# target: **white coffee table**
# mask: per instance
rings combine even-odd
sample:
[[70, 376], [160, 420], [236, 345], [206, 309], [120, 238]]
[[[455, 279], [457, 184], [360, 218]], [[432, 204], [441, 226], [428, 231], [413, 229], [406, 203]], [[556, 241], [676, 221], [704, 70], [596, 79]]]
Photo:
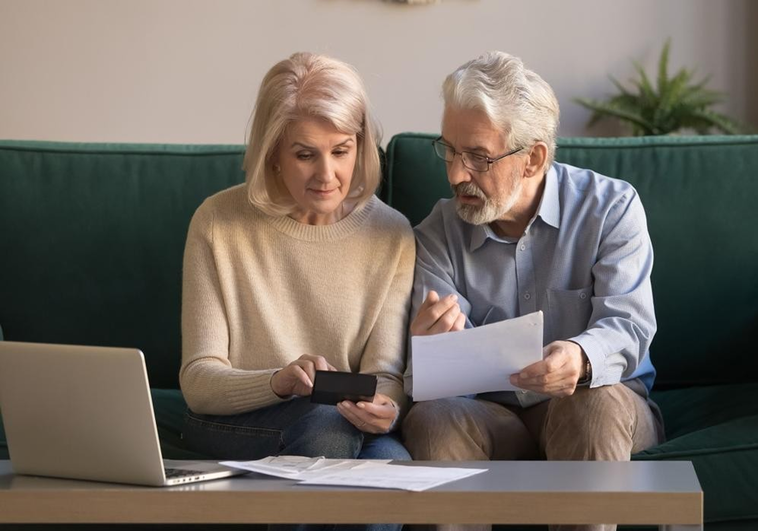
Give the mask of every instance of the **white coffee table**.
[[659, 525], [671, 531], [702, 531], [703, 511], [703, 494], [691, 463], [682, 461], [590, 462], [505, 461], [448, 463], [419, 462], [415, 464], [488, 468], [488, 472], [422, 492], [391, 490], [299, 486], [291, 480], [264, 477], [256, 474], [171, 488], [155, 488], [14, 475], [8, 461], [0, 461], [0, 523], [230, 523], [352, 523], [567, 524], [592, 524], [603, 523]]

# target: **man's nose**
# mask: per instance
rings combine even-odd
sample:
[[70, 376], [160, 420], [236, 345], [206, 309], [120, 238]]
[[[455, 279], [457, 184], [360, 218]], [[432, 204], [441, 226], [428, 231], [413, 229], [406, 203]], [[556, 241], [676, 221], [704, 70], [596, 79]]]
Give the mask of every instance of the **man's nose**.
[[460, 155], [456, 154], [452, 162], [448, 164], [447, 171], [449, 183], [454, 186], [464, 182], [471, 181], [471, 175], [468, 169], [463, 164]]

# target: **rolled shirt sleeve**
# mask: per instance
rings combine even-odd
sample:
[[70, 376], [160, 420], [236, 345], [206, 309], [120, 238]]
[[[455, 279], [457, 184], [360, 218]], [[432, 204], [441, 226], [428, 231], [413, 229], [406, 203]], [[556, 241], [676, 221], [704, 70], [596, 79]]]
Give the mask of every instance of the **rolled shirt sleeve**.
[[638, 195], [631, 188], [609, 211], [603, 230], [596, 263], [592, 268], [594, 283], [592, 299], [592, 312], [586, 331], [569, 339], [583, 348], [592, 366], [591, 388], [619, 383], [622, 378], [632, 376], [646, 356], [657, 327], [650, 279], [653, 265], [653, 248], [648, 234], [645, 213]]

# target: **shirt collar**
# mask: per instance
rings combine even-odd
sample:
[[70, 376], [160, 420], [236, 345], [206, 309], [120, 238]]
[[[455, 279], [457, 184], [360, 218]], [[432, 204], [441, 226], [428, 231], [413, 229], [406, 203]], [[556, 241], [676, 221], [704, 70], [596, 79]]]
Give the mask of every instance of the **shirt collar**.
[[[534, 219], [538, 217], [548, 224], [556, 228], [560, 228], [560, 205], [558, 191], [557, 172], [555, 165], [551, 165], [546, 175], [545, 184], [536, 215]], [[513, 243], [509, 240], [498, 237], [488, 224], [473, 226], [469, 245], [470, 253], [481, 247], [489, 239], [506, 243]], [[531, 222], [526, 230], [528, 231], [532, 224]]]
[[546, 175], [543, 193], [537, 213], [537, 217], [539, 217], [546, 223], [558, 229], [560, 228], [560, 221], [561, 211], [558, 190], [558, 178], [556, 165], [552, 163]]
[[491, 232], [491, 228], [488, 232], [489, 227], [486, 223], [485, 225], [473, 225], [472, 227], [471, 236], [469, 244], [469, 251], [472, 252], [476, 250], [484, 244], [486, 240], [490, 237], [489, 232]]

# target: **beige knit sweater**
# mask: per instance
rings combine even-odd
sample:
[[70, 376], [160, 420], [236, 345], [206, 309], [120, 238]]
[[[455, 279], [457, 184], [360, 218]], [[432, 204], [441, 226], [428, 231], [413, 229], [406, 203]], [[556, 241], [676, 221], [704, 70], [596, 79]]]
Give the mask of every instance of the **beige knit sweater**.
[[238, 414], [282, 402], [269, 386], [273, 373], [304, 354], [322, 355], [339, 370], [375, 374], [378, 378], [378, 392], [388, 395], [402, 410], [406, 405], [403, 383], [408, 318], [415, 258], [415, 240], [407, 219], [374, 197], [335, 224], [316, 226], [302, 224], [288, 217], [270, 217], [248, 203], [245, 185], [236, 186], [208, 198], [197, 210], [191, 222], [185, 248], [183, 288], [181, 389], [190, 408], [200, 414]]

